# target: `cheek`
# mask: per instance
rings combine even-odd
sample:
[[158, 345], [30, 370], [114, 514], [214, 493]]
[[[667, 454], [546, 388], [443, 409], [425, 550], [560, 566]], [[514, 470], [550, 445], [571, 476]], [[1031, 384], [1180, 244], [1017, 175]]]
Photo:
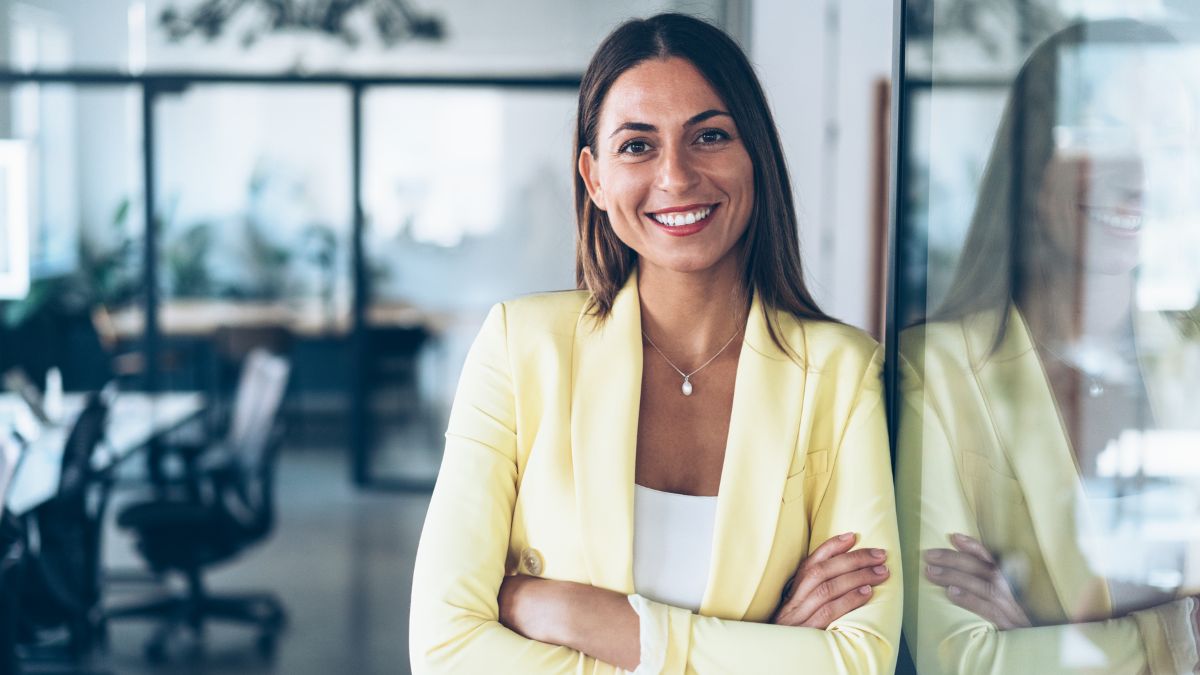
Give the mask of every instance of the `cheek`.
[[627, 167], [620, 167], [619, 169], [611, 170], [601, 177], [610, 217], [624, 217], [630, 215], [636, 215], [647, 194], [647, 182], [641, 175], [641, 171]]

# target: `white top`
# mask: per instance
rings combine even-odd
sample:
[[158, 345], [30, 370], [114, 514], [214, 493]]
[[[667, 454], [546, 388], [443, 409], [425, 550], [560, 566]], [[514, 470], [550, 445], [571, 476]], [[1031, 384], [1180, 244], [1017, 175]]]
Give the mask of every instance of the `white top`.
[[638, 594], [654, 601], [695, 611], [699, 610], [709, 576], [717, 500], [716, 496], [694, 496], [659, 491], [635, 484], [634, 544], [633, 551], [634, 585]]

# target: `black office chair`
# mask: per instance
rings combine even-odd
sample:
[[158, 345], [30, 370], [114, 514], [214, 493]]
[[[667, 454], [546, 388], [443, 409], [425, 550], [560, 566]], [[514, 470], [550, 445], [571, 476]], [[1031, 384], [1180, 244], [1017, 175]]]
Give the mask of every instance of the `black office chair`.
[[54, 497], [22, 517], [24, 550], [20, 573], [18, 640], [36, 655], [43, 647], [42, 634], [54, 628], [66, 627], [68, 631], [67, 653], [73, 659], [87, 653], [93, 643], [100, 618], [100, 544], [107, 480], [92, 470], [92, 458], [104, 435], [109, 408], [101, 394], [90, 394], [68, 437], [63, 453], [58, 489]]
[[201, 647], [205, 621], [216, 619], [248, 624], [259, 627], [258, 647], [267, 656], [273, 655], [278, 636], [285, 624], [285, 610], [277, 598], [267, 593], [221, 596], [211, 595], [204, 586], [204, 570], [227, 561], [267, 538], [274, 526], [273, 486], [275, 465], [283, 430], [277, 419], [289, 372], [287, 360], [256, 349], [247, 358], [238, 388], [231, 424], [225, 441], [188, 460], [190, 466], [183, 483], [167, 490], [161, 497], [128, 506], [118, 514], [118, 526], [133, 531], [139, 551], [150, 568], [158, 574], [177, 572], [186, 577], [187, 589], [183, 595], [170, 595], [132, 606], [114, 608], [105, 613], [107, 619], [146, 617], [161, 619], [162, 624], [145, 646], [145, 656], [152, 661], [164, 661], [171, 636], [186, 627], [196, 635], [196, 645]]
[[12, 675], [18, 672], [16, 656], [17, 621], [19, 613], [17, 601], [19, 595], [13, 590], [20, 588], [20, 562], [23, 556], [22, 539], [23, 532], [17, 519], [4, 510], [0, 515], [0, 675]]

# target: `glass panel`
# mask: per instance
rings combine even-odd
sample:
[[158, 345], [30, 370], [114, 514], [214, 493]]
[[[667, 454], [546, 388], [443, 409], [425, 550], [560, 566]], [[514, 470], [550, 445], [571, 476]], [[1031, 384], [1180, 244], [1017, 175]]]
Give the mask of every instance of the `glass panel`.
[[146, 25], [145, 21], [146, 3], [142, 0], [98, 0], [94, 2], [76, 2], [72, 0], [6, 0], [0, 7], [0, 69], [57, 71], [75, 68], [140, 72], [145, 63]]
[[163, 369], [160, 379], [166, 389], [207, 390], [222, 409], [236, 386], [241, 365], [251, 349], [260, 348], [290, 356], [289, 431], [297, 442], [345, 447], [351, 397], [350, 243], [351, 239], [351, 99], [345, 87], [306, 85], [195, 85], [178, 94], [163, 93], [156, 101], [156, 198], [161, 219], [158, 279], [160, 292], [159, 321]]
[[908, 120], [902, 140], [897, 296], [900, 363], [897, 480], [907, 580], [907, 636], [919, 673], [1084, 673], [1191, 672], [1196, 666], [1195, 596], [1200, 594], [1200, 193], [1200, 47], [1169, 3], [1114, 2], [1000, 3], [940, 1], [919, 3], [906, 19], [911, 27], [925, 21], [905, 48], [912, 57], [899, 93]]
[[[375, 475], [432, 481], [439, 464], [446, 418], [465, 353], [491, 304], [525, 293], [574, 287], [574, 230], [571, 151], [576, 91], [532, 92], [468, 89], [379, 88], [370, 90], [365, 100], [364, 197], [368, 223], [364, 245], [372, 285], [370, 319], [372, 334], [395, 333], [390, 341], [373, 339], [368, 371], [377, 377], [369, 385], [372, 420], [372, 470]], [[406, 324], [414, 330], [398, 333]]]
[[[566, 73], [582, 71], [596, 44], [617, 23], [632, 15], [647, 15], [674, 8], [669, 0], [596, 2], [549, 0], [522, 0], [518, 2], [401, 2], [383, 0], [331, 3], [326, 0], [296, 0], [281, 10], [276, 2], [216, 2], [200, 0], [146, 0], [146, 45], [149, 69], [272, 72], [429, 73]], [[724, 3], [714, 0], [689, 2], [686, 10], [720, 19]]]
[[[141, 315], [144, 224], [140, 153], [140, 93], [133, 87], [88, 88], [65, 85], [24, 84], [0, 88], [0, 137], [20, 148], [28, 224], [30, 286], [26, 295], [1, 304], [0, 315], [4, 338], [0, 346], [0, 374], [16, 367], [40, 387], [51, 367], [59, 369], [67, 390], [96, 390], [112, 377], [137, 374], [136, 357], [121, 357], [124, 347], [113, 326], [112, 315]], [[136, 376], [126, 382], [136, 386]]]

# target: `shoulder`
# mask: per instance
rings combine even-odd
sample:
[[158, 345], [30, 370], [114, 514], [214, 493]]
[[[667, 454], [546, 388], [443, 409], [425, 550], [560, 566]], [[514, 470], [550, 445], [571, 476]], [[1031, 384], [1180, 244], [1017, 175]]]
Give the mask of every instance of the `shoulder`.
[[862, 329], [838, 322], [797, 318], [790, 314], [780, 312], [778, 321], [782, 335], [800, 357], [803, 366], [808, 372], [837, 377], [873, 380], [877, 381], [882, 368], [883, 354], [880, 344]]
[[506, 332], [511, 336], [516, 334], [525, 336], [543, 334], [573, 334], [580, 314], [585, 307], [590, 294], [584, 290], [567, 290], [561, 291], [530, 294], [498, 303], [492, 310], [493, 315], [498, 312], [503, 315], [506, 326]]
[[558, 346], [569, 344], [576, 331], [580, 314], [586, 305], [589, 295], [587, 291], [573, 290], [532, 294], [500, 302], [492, 306], [479, 332], [476, 342], [493, 342], [514, 356]]
[[1027, 341], [1021, 320], [1015, 309], [1008, 312], [997, 310], [989, 310], [977, 312], [958, 318], [925, 323], [908, 328], [901, 332], [899, 339], [899, 348], [902, 356], [908, 364], [922, 372], [928, 367], [937, 368], [952, 367], [967, 369], [977, 367], [995, 355], [997, 348], [997, 337], [1004, 335], [1003, 343], [1014, 343], [1009, 347], [1016, 348]]

